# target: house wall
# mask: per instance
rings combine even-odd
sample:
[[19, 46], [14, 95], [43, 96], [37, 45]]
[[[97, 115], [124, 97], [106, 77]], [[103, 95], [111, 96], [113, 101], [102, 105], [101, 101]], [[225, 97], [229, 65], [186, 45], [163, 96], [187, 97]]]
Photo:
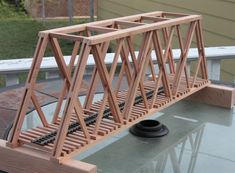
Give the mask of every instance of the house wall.
[[117, 17], [152, 11], [162, 11], [179, 12], [193, 14], [201, 14], [203, 17], [203, 26], [205, 38], [205, 45], [208, 46], [231, 45], [235, 45], [235, 0], [165, 0], [167, 1], [159, 0], [102, 0], [98, 0], [98, 18], [99, 20]]
[[[163, 11], [178, 12], [192, 14], [201, 14], [203, 17], [203, 32], [205, 45], [206, 47], [215, 46], [220, 46], [235, 45], [235, 0], [164, 0], [166, 1], [160, 0], [98, 0], [98, 13], [97, 15], [99, 20], [118, 17], [147, 12], [154, 11]], [[235, 82], [235, 60], [221, 61], [221, 79], [225, 81]]]
[[[64, 17], [68, 16], [68, 0], [45, 0], [45, 17]], [[39, 18], [42, 17], [42, 1], [40, 0], [25, 0], [25, 8], [28, 13], [33, 17]], [[73, 0], [73, 15], [76, 16], [89, 16], [89, 0]], [[94, 0], [94, 13], [96, 16], [97, 6], [97, 0]]]

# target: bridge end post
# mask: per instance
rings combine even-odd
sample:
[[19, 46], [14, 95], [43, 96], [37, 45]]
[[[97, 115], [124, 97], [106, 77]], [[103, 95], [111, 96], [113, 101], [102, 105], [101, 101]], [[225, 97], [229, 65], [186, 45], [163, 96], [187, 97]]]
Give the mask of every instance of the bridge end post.
[[6, 141], [0, 139], [0, 165], [1, 171], [4, 171], [10, 173], [26, 173], [24, 172], [31, 173], [49, 173], [53, 172], [62, 173], [66, 172], [71, 173], [96, 173], [97, 169], [96, 165], [94, 165], [87, 163], [75, 160], [69, 159], [66, 160], [61, 163], [51, 162], [50, 159], [49, 154], [48, 156], [44, 153], [43, 153], [38, 150], [31, 150], [25, 147], [20, 147], [13, 149], [9, 147], [6, 146]]
[[234, 106], [235, 102], [235, 89], [231, 87], [223, 86], [212, 84], [210, 84], [210, 85], [188, 97], [187, 99], [195, 101], [197, 101], [208, 104], [222, 107], [231, 109]]

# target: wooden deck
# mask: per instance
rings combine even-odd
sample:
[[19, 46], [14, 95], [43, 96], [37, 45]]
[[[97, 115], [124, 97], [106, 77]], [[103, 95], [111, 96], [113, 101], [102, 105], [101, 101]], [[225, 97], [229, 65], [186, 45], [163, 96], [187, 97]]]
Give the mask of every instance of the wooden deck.
[[[175, 103], [176, 102], [181, 100], [199, 90], [209, 85], [211, 83], [207, 80], [199, 79], [195, 83], [193, 88], [189, 89], [187, 87], [185, 78], [182, 79], [181, 85], [178, 92], [176, 96], [172, 98], [167, 97], [164, 93], [159, 94], [154, 104], [153, 108], [149, 110], [145, 108], [143, 102], [138, 104], [133, 107], [129, 120], [125, 121], [124, 125], [117, 123], [111, 118], [104, 118], [101, 120], [100, 127], [98, 131], [97, 135], [93, 135], [95, 124], [88, 125], [87, 128], [91, 136], [91, 140], [88, 141], [81, 130], [72, 133], [67, 135], [63, 148], [60, 159], [69, 158], [81, 152], [108, 137], [108, 136], [116, 134], [125, 129], [158, 111]], [[33, 129], [29, 129], [28, 131], [22, 131], [20, 135], [19, 141], [23, 144], [31, 146], [49, 153], [53, 152], [54, 142], [50, 142], [44, 146], [40, 146], [33, 143], [35, 140], [52, 132], [58, 131], [61, 120], [60, 117], [57, 122], [48, 125], [48, 127], [44, 127], [40, 126]], [[103, 99], [92, 104], [90, 111], [84, 110], [83, 118], [89, 117], [92, 113], [98, 113], [102, 104]], [[117, 100], [119, 104], [126, 100], [127, 92], [125, 89], [124, 91], [120, 91], [117, 95]], [[144, 85], [146, 92], [150, 91], [154, 89], [154, 82], [148, 80]], [[70, 123], [77, 122], [76, 114], [73, 114]], [[174, 76], [172, 75], [170, 78], [170, 84], [172, 84]], [[193, 77], [189, 77], [189, 82], [192, 82]], [[150, 98], [147, 103], [150, 105], [152, 100]], [[142, 95], [138, 89], [137, 95]]]

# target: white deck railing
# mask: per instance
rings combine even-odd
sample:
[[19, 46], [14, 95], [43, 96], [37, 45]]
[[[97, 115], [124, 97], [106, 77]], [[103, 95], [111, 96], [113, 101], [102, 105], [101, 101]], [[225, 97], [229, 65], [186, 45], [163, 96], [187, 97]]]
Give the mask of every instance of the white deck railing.
[[[221, 60], [230, 59], [235, 59], [235, 46], [228, 46], [226, 47], [211, 47], [205, 48], [209, 77], [210, 79], [215, 80], [220, 80], [220, 74], [221, 70], [220, 68], [221, 64]], [[32, 60], [32, 58], [24, 58], [26, 59], [22, 59], [2, 60], [0, 62], [0, 75], [4, 75], [5, 77], [6, 82], [6, 86], [16, 85], [19, 84], [19, 74], [23, 73], [28, 72], [31, 66]], [[45, 72], [45, 79], [57, 78], [59, 77], [58, 68], [56, 62], [53, 57], [45, 57], [42, 62], [41, 68], [42, 69], [40, 70]], [[191, 62], [196, 60], [198, 56], [197, 49], [192, 48], [191, 50], [190, 48], [187, 64], [190, 70], [190, 66]], [[175, 60], [179, 59], [180, 54], [180, 50], [178, 49], [174, 49], [173, 51], [173, 55]], [[88, 61], [88, 65], [92, 66], [94, 65], [94, 61], [92, 57], [89, 57]], [[113, 58], [108, 58], [108, 56], [105, 60], [106, 65], [107, 64], [111, 64]], [[65, 60], [68, 65], [70, 58], [70, 56], [65, 56]], [[113, 57], [113, 53], [110, 53], [106, 55], [112, 57]], [[154, 52], [152, 57], [155, 57]], [[121, 59], [118, 61], [121, 62]]]

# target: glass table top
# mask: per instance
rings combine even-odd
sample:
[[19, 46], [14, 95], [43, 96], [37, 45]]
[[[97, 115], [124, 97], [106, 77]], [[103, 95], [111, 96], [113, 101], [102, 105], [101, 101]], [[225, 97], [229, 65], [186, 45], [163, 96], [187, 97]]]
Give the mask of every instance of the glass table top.
[[[97, 165], [98, 173], [235, 173], [235, 109], [231, 110], [185, 100], [179, 102], [168, 108], [151, 116], [150, 119], [157, 119], [168, 127], [170, 131], [168, 135], [157, 139], [149, 139], [136, 137], [129, 133], [128, 129], [96, 145], [85, 152], [78, 155], [74, 159]], [[37, 125], [39, 121], [36, 116], [32, 116], [30, 121], [30, 116], [28, 116], [29, 120], [24, 124], [24, 128], [28, 128]], [[49, 116], [55, 107], [56, 103], [42, 107], [43, 111]], [[103, 95], [101, 94], [96, 96], [98, 100]], [[84, 101], [83, 96], [79, 100]], [[30, 113], [35, 115], [35, 112]]]
[[[74, 158], [80, 160], [97, 165], [98, 171], [100, 173], [184, 173], [235, 173], [235, 111], [201, 104], [187, 101], [182, 101], [168, 108], [152, 117], [153, 119], [157, 119], [168, 127], [170, 131], [167, 136], [157, 139], [148, 139], [136, 137], [130, 134], [128, 130], [111, 138], [96, 148], [95, 147], [88, 152]], [[104, 146], [106, 142], [108, 146]]]

